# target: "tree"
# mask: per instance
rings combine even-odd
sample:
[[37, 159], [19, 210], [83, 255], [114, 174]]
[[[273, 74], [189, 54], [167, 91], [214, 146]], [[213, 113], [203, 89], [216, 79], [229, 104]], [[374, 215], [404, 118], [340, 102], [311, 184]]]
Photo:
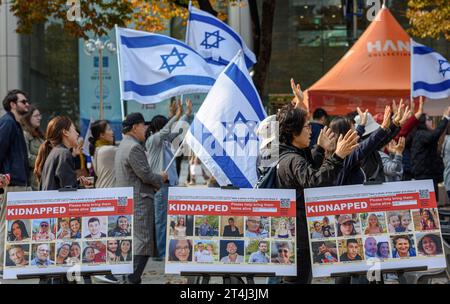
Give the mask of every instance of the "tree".
[[408, 31], [413, 35], [423, 38], [430, 37], [439, 39], [442, 33], [448, 41], [450, 38], [450, 6], [447, 0], [409, 0], [408, 2], [407, 17], [409, 18], [411, 27]]

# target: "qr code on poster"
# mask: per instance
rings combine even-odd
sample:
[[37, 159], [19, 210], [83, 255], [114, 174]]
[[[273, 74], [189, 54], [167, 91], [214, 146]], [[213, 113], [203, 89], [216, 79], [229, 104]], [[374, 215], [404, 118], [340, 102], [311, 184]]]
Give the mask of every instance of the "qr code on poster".
[[127, 201], [128, 203], [127, 197], [118, 197], [118, 205], [121, 206], [127, 206]]
[[429, 190], [425, 189], [426, 190], [419, 190], [419, 198], [422, 199], [427, 199], [431, 198], [429, 196]]
[[291, 203], [290, 199], [280, 199], [280, 207], [283, 208], [290, 208], [291, 204]]

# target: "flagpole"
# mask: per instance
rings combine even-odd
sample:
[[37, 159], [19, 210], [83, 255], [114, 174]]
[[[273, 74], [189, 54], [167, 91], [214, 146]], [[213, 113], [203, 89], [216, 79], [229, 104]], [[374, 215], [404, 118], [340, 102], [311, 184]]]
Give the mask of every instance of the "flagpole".
[[115, 27], [116, 35], [116, 41], [117, 55], [119, 80], [120, 96], [121, 109], [122, 121], [125, 119], [124, 98], [123, 100], [123, 86], [121, 74], [121, 70], [120, 51], [120, 41], [118, 33], [118, 27], [116, 23]]
[[413, 66], [414, 68], [413, 61], [413, 55], [414, 49], [413, 44], [413, 40], [414, 39], [410, 38], [410, 103], [414, 102], [413, 101]]

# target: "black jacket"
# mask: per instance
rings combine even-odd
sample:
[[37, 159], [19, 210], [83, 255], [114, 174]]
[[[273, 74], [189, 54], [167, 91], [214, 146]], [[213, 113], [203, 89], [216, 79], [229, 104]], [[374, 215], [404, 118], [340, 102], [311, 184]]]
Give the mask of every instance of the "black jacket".
[[433, 179], [439, 182], [443, 180], [443, 174], [444, 168], [443, 161], [438, 150], [438, 142], [440, 137], [447, 127], [448, 122], [447, 118], [443, 118], [435, 130], [432, 131], [423, 129], [418, 129], [415, 134], [412, 142], [411, 151], [411, 162], [413, 175], [415, 179]]
[[28, 186], [29, 184], [28, 178], [29, 174], [28, 161], [28, 154], [25, 140], [22, 128], [19, 122], [17, 122], [14, 116], [10, 111], [0, 118], [0, 174], [10, 174], [11, 177], [10, 186]]
[[324, 161], [324, 151], [321, 147], [317, 147], [312, 153], [309, 148], [301, 149], [291, 146], [280, 144], [280, 156], [285, 153], [289, 153], [279, 161], [277, 172], [277, 185], [279, 188], [296, 189], [297, 229], [297, 246], [303, 248], [309, 248], [308, 243], [308, 232], [306, 218], [306, 213], [304, 195], [303, 189], [324, 186], [332, 186], [335, 179], [343, 167], [343, 160], [337, 156], [333, 155]]
[[53, 148], [49, 154], [45, 162], [42, 172], [40, 190], [58, 190], [67, 186], [69, 186], [73, 188], [77, 188], [77, 181], [75, 165], [74, 158], [72, 154], [68, 148], [61, 144]]

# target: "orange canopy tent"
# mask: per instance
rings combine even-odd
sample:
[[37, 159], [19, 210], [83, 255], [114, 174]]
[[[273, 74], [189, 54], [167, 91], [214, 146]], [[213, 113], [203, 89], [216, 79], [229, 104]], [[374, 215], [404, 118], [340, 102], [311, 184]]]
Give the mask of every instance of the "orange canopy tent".
[[383, 112], [385, 105], [390, 104], [393, 99], [409, 99], [410, 93], [410, 38], [387, 8], [383, 6], [368, 28], [354, 45], [336, 65], [325, 75], [307, 90], [307, 103], [311, 111], [319, 107], [323, 108], [331, 115], [343, 115], [353, 111], [359, 106], [363, 109], [368, 109], [373, 114]]

